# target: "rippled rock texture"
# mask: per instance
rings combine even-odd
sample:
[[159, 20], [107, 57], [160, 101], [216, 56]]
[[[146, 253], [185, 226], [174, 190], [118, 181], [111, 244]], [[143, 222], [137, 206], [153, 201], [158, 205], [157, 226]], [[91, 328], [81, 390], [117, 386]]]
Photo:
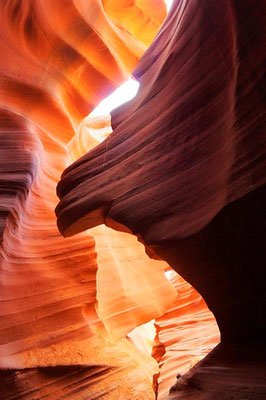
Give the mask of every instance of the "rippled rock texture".
[[151, 260], [147, 257], [141, 244], [134, 238], [100, 227], [93, 232], [86, 232], [73, 238], [65, 239], [58, 232], [54, 210], [57, 203], [56, 186], [64, 169], [72, 161], [69, 143], [77, 133], [79, 124], [101, 100], [127, 78], [160, 27], [166, 15], [166, 8], [162, 1], [128, 3], [111, 1], [27, 1], [5, 0], [0, 3], [1, 30], [0, 109], [1, 126], [0, 139], [0, 236], [1, 240], [0, 257], [0, 399], [62, 398], [154, 399], [153, 375], [158, 372], [158, 366], [147, 350], [145, 355], [126, 336], [137, 326], [163, 314], [176, 297], [176, 291], [164, 276], [165, 264]]
[[[179, 376], [168, 398], [193, 399], [252, 399], [264, 399], [264, 321], [265, 281], [262, 255], [264, 194], [260, 188], [264, 182], [262, 120], [262, 71], [264, 42], [263, 1], [236, 1], [213, 2], [193, 0], [177, 0], [159, 32], [166, 15], [166, 7], [162, 0], [129, 1], [125, 0], [3, 0], [0, 5], [1, 30], [0, 105], [0, 155], [0, 286], [0, 399], [113, 399], [130, 400], [165, 399], [169, 388]], [[108, 115], [96, 118], [88, 115], [102, 99], [128, 78], [135, 67], [134, 75], [141, 85], [137, 98]], [[205, 359], [192, 367], [218, 343], [220, 335], [212, 311], [216, 316], [223, 342]], [[156, 335], [154, 344], [149, 334], [151, 320], [155, 320]], [[170, 282], [165, 275], [167, 266], [163, 258], [179, 273], [170, 272]], [[57, 191], [61, 201], [57, 207], [56, 187], [63, 172]]]
[[[134, 75], [140, 83], [140, 90], [134, 99], [111, 113], [112, 134], [102, 143], [66, 169], [58, 186], [57, 192], [61, 200], [56, 210], [60, 232], [67, 237], [103, 223], [116, 229], [133, 233], [145, 244], [148, 254], [155, 253], [167, 262], [200, 293], [215, 316], [221, 333], [221, 343], [207, 358], [197, 365], [174, 386], [170, 398], [175, 399], [263, 399], [266, 393], [264, 360], [265, 356], [265, 271], [264, 267], [265, 227], [265, 105], [262, 92], [265, 60], [265, 25], [263, 19], [265, 1], [237, 0], [218, 2], [185, 0], [176, 1], [162, 28], [134, 71]], [[163, 331], [157, 330], [158, 352], [157, 357], [167, 357], [167, 352], [163, 355]], [[216, 332], [209, 326], [205, 334], [210, 336], [210, 343], [214, 344]], [[182, 356], [182, 340], [178, 340], [178, 345]], [[180, 359], [176, 363], [177, 373], [182, 363]]]

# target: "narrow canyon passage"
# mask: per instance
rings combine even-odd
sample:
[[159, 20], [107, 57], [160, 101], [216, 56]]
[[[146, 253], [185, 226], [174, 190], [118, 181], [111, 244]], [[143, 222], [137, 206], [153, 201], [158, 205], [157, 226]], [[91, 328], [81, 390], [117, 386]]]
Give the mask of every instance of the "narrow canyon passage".
[[[221, 332], [221, 344], [206, 358], [207, 370], [203, 360], [188, 376], [175, 386], [176, 398], [194, 398], [203, 399], [218, 395], [220, 399], [263, 398], [265, 394], [265, 346], [264, 342], [265, 322], [265, 279], [263, 251], [265, 247], [265, 190], [265, 171], [263, 158], [265, 154], [265, 110], [260, 89], [263, 78], [265, 32], [261, 15], [263, 3], [229, 1], [222, 3], [214, 3], [210, 10], [208, 2], [178, 1], [174, 6], [160, 32], [138, 64], [134, 74], [140, 84], [139, 92], [133, 100], [111, 112], [112, 134], [101, 144], [66, 169], [56, 190], [61, 200], [56, 209], [59, 229], [64, 236], [71, 236], [90, 227], [103, 223], [112, 228], [133, 233], [146, 245], [148, 254], [153, 250], [199, 291], [215, 316]], [[217, 382], [216, 376], [222, 367], [224, 373]]]
[[[168, 1], [160, 0], [3, 0], [0, 5], [1, 30], [0, 107], [0, 399], [145, 400], [188, 399], [199, 400], [263, 400], [265, 396], [265, 274], [264, 270], [265, 222], [264, 110], [262, 86], [265, 40], [264, 1], [238, 0], [215, 1], [183, 0]], [[107, 97], [118, 88], [119, 105], [125, 92], [128, 101], [117, 108], [116, 97]]]

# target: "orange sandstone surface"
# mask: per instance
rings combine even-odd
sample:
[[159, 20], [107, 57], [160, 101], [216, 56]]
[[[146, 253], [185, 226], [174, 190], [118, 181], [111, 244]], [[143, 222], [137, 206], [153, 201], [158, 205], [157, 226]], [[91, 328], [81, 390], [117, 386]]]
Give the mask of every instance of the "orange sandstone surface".
[[56, 186], [64, 169], [73, 161], [97, 145], [99, 140], [88, 133], [88, 125], [94, 124], [94, 131], [106, 136], [111, 132], [109, 116], [88, 122], [88, 115], [102, 99], [128, 78], [159, 29], [166, 15], [166, 7], [162, 0], [137, 1], [95, 0], [37, 0], [7, 0], [0, 3], [1, 32], [0, 109], [0, 194], [1, 198], [0, 219], [0, 361], [1, 399], [29, 399], [48, 398], [146, 400], [155, 398], [153, 378], [159, 374], [159, 366], [151, 355], [152, 335], [149, 344], [142, 334], [134, 334], [134, 328], [164, 315], [179, 297], [175, 287], [165, 277], [166, 262], [152, 260], [145, 254], [144, 247], [133, 236], [102, 226], [97, 227], [71, 238], [63, 238], [58, 231], [54, 210], [57, 203]]
[[[211, 1], [207, 0], [175, 0], [161, 29], [139, 62], [133, 74], [141, 85], [135, 98], [111, 112], [112, 133], [103, 141], [76, 161], [65, 170], [56, 189], [60, 200], [56, 210], [59, 231], [67, 238], [103, 223], [117, 230], [132, 233], [144, 244], [148, 255], [166, 260], [188, 283], [176, 282], [177, 288], [181, 285], [177, 303], [155, 322], [156, 332], [154, 355], [162, 366], [156, 389], [160, 398], [166, 396], [166, 388], [174, 369], [178, 378], [168, 399], [219, 400], [264, 400], [266, 395], [265, 340], [266, 323], [265, 250], [265, 182], [265, 96], [264, 92], [266, 31], [264, 18], [266, 1], [240, 0]], [[198, 291], [215, 317], [221, 337], [220, 343], [188, 372], [181, 376], [189, 366], [208, 352], [218, 339], [218, 331], [205, 304], [189, 285]], [[81, 142], [87, 145], [81, 135], [74, 145]]]
[[[264, 339], [265, 325], [265, 294], [262, 254], [264, 192], [260, 188], [264, 183], [262, 122], [265, 115], [262, 102], [263, 50], [265, 42], [262, 0], [227, 0], [209, 5], [207, 0], [176, 0], [166, 19], [166, 6], [163, 0], [5, 0], [0, 3], [1, 33], [0, 110], [0, 399], [61, 399], [150, 400], [154, 399], [233, 400], [263, 400], [265, 393]], [[132, 75], [141, 83], [137, 97], [108, 115], [97, 117], [90, 114], [98, 103]]]

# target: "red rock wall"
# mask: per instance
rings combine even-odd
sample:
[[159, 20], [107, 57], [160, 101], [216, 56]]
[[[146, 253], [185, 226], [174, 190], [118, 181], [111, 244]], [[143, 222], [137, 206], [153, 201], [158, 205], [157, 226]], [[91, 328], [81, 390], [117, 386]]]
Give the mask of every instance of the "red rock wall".
[[[185, 237], [202, 229], [227, 203], [239, 198], [265, 182], [263, 170], [264, 131], [263, 127], [264, 109], [261, 90], [263, 75], [264, 22], [261, 17], [263, 1], [254, 6], [254, 2], [246, 0], [243, 7], [238, 1], [217, 2], [210, 8], [207, 1], [202, 2], [184, 0], [175, 2], [160, 32], [133, 72], [140, 84], [140, 90], [134, 99], [112, 112], [112, 125], [114, 132], [108, 139], [68, 168], [58, 186], [58, 194], [61, 200], [56, 210], [59, 229], [66, 236], [102, 222], [111, 220], [128, 227], [135, 234], [139, 235], [148, 244]], [[90, 211], [94, 216], [90, 222]]]
[[[79, 123], [97, 104], [118, 85], [125, 80], [162, 23], [166, 10], [162, 2], [158, 3], [159, 8], [136, 6], [132, 8], [125, 2], [123, 12], [125, 20], [118, 24], [115, 20], [116, 11], [111, 3], [105, 4], [112, 18], [104, 10], [100, 2], [65, 1], [61, 2], [43, 1], [4, 1], [0, 6], [2, 28], [0, 85], [1, 129], [0, 189], [1, 201], [0, 224], [1, 232], [0, 266], [1, 298], [0, 313], [0, 361], [1, 399], [17, 398], [21, 396], [26, 399], [39, 398], [45, 395], [49, 398], [58, 398], [59, 394], [73, 398], [84, 397], [154, 399], [152, 384], [153, 375], [158, 369], [155, 361], [142, 353], [126, 339], [126, 335], [135, 327], [163, 313], [177, 295], [164, 276], [165, 265], [148, 259], [141, 245], [133, 238], [126, 239], [110, 234], [104, 227], [93, 233], [86, 232], [74, 238], [64, 239], [58, 232], [54, 210], [57, 203], [56, 186], [61, 174], [71, 159], [68, 143], [75, 135]], [[141, 299], [133, 296], [133, 286], [138, 282]], [[136, 25], [133, 31], [140, 32], [145, 40], [132, 34], [126, 27]], [[161, 289], [166, 294], [162, 301], [157, 301]], [[114, 277], [109, 281], [105, 274]], [[150, 268], [155, 271], [150, 278]], [[149, 288], [155, 285], [154, 292]], [[126, 280], [132, 281], [132, 287]]]
[[[246, 395], [242, 385], [251, 377], [253, 382], [246, 392], [253, 400], [262, 399], [264, 391], [262, 357], [254, 358], [254, 345], [257, 339], [256, 331], [263, 332], [263, 278], [261, 258], [261, 197], [257, 200], [219, 216], [219, 211], [227, 204], [253, 191], [263, 183], [262, 93], [264, 26], [262, 15], [263, 1], [236, 1], [215, 2], [210, 8], [207, 1], [187, 0], [177, 1], [155, 40], [142, 58], [134, 73], [142, 86], [136, 98], [111, 114], [114, 133], [92, 151], [97, 142], [89, 136], [92, 121], [86, 117], [102, 99], [127, 78], [154, 37], [165, 17], [165, 7], [160, 0], [128, 2], [86, 0], [40, 1], [5, 0], [0, 6], [2, 24], [0, 86], [1, 101], [0, 168], [1, 212], [0, 327], [1, 399], [57, 397], [145, 400], [154, 398], [153, 377], [159, 373], [156, 361], [136, 349], [126, 337], [135, 327], [156, 317], [158, 347], [153, 350], [161, 368], [157, 387], [158, 398], [164, 399], [176, 373], [184, 373], [199, 358], [206, 354], [218, 340], [217, 326], [204, 301], [191, 285], [176, 275], [171, 286], [164, 275], [166, 263], [148, 259], [141, 244], [133, 236], [101, 226], [85, 230], [103, 223], [116, 229], [135, 233], [150, 246], [145, 249], [150, 255], [154, 251], [167, 261], [202, 294], [217, 318], [225, 344], [183, 378], [171, 398], [201, 398], [232, 395], [226, 384]], [[241, 227], [246, 238], [249, 224], [256, 240], [238, 240], [235, 248], [232, 244], [239, 235], [239, 229], [230, 230], [228, 220]], [[58, 225], [64, 236], [79, 235], [64, 239], [58, 232], [54, 211], [57, 203], [56, 186], [64, 169], [79, 156], [83, 156], [65, 171], [57, 190], [61, 200], [57, 209]], [[109, 118], [94, 122], [106, 134], [110, 134]], [[258, 210], [257, 222], [251, 212], [248, 221], [242, 218], [249, 206]], [[246, 343], [234, 353], [233, 336]], [[219, 222], [208, 228], [208, 224], [217, 213]], [[180, 240], [199, 231], [199, 236]], [[216, 379], [222, 369], [226, 378]], [[256, 264], [251, 259], [250, 254], [256, 254]], [[251, 278], [254, 285], [246, 285]], [[255, 372], [250, 375], [250, 364]], [[246, 338], [252, 338], [248, 347]], [[264, 355], [261, 344], [259, 354]]]
[[[169, 271], [168, 273], [171, 282], [176, 289], [178, 294], [176, 300], [163, 316], [157, 318], [155, 322], [157, 329], [159, 346], [154, 346], [154, 356], [159, 363], [160, 371], [160, 375], [158, 379], [158, 400], [166, 399], [169, 389], [175, 382], [177, 376], [181, 376], [191, 369], [194, 365], [208, 354], [220, 341], [220, 334], [215, 319], [203, 299], [195, 289], [177, 274], [173, 271]], [[158, 354], [158, 350], [164, 348], [164, 354]]]
[[[180, 0], [175, 2], [162, 28], [134, 71], [134, 75], [140, 83], [140, 90], [134, 99], [111, 113], [112, 135], [65, 170], [57, 189], [60, 200], [56, 210], [60, 232], [67, 237], [102, 223], [119, 230], [130, 231], [145, 242], [148, 254], [155, 253], [166, 261], [201, 294], [216, 318], [221, 332], [221, 344], [176, 384], [171, 399], [201, 399], [218, 398], [223, 400], [243, 398], [261, 399], [265, 397], [265, 368], [263, 362], [266, 352], [262, 336], [265, 331], [265, 271], [264, 267], [265, 229], [263, 222], [265, 218], [265, 161], [265, 109], [262, 89], [265, 63], [265, 45], [264, 2], [230, 0], [218, 2]], [[163, 348], [158, 328], [158, 337], [161, 356]]]

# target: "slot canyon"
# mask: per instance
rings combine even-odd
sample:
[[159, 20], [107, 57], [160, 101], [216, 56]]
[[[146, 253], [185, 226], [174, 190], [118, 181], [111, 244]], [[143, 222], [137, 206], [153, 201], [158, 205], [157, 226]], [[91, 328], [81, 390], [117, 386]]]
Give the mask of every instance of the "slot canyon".
[[265, 98], [266, 0], [106, 0], [1, 0], [0, 67], [0, 400], [97, 400], [266, 400], [266, 367], [265, 170]]

